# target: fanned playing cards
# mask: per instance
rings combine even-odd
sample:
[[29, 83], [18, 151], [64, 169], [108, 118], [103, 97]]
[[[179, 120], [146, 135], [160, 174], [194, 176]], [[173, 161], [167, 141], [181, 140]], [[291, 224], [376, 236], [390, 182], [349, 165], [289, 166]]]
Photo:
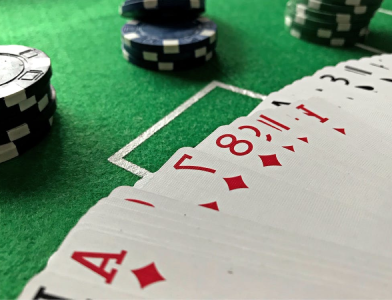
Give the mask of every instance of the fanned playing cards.
[[119, 187], [89, 210], [68, 235], [58, 250], [50, 259], [45, 269], [27, 284], [18, 299], [392, 299], [392, 162], [391, 158], [392, 140], [392, 55], [381, 55], [354, 61], [343, 62], [334, 67], [327, 67], [270, 95], [249, 115], [217, 129], [196, 147], [179, 149], [157, 172], [142, 179], [133, 187]]

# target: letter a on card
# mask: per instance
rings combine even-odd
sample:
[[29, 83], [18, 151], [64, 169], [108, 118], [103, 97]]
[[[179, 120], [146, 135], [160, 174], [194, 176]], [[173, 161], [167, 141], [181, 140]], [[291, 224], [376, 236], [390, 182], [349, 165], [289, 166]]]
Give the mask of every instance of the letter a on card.
[[[119, 254], [113, 253], [108, 253], [86, 252], [79, 252], [75, 251], [72, 256], [72, 260], [73, 259], [91, 270], [101, 276], [105, 278], [105, 283], [111, 284], [118, 270], [114, 268], [107, 272], [105, 269], [110, 260], [115, 260], [115, 263], [119, 265], [121, 264], [127, 252], [123, 250]], [[102, 263], [98, 266], [87, 259], [89, 258], [95, 258], [102, 259]]]

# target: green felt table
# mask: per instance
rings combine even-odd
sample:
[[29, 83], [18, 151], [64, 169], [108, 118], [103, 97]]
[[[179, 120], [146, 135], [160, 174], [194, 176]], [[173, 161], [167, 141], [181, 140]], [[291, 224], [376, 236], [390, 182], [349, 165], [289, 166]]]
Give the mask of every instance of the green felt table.
[[[119, 0], [0, 0], [0, 44], [22, 44], [43, 50], [51, 57], [54, 71], [52, 82], [57, 91], [58, 107], [51, 134], [35, 148], [21, 157], [0, 165], [0, 299], [16, 297], [30, 278], [44, 268], [49, 258], [56, 250], [67, 234], [88, 209], [118, 186], [134, 184], [140, 177], [108, 161], [110, 157], [213, 81], [224, 83], [259, 94], [266, 95], [283, 87], [328, 65], [334, 65], [341, 61], [374, 55], [372, 52], [355, 47], [347, 49], [330, 48], [312, 44], [291, 37], [283, 27], [285, 0], [208, 0], [207, 13], [220, 27], [218, 54], [208, 65], [191, 71], [178, 73], [162, 73], [145, 70], [129, 64], [122, 58], [120, 46], [120, 30], [125, 21], [118, 14]], [[156, 171], [178, 148], [196, 145], [216, 128], [250, 112], [260, 100], [217, 87], [133, 151], [123, 158], [151, 172]], [[376, 14], [371, 27], [372, 32], [365, 44], [386, 52], [392, 52], [392, 0], [386, 0], [383, 5], [384, 10]]]

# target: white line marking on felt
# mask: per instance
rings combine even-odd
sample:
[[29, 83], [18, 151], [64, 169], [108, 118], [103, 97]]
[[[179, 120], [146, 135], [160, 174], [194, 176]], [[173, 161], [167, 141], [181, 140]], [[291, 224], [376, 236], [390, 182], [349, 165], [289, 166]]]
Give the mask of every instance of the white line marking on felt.
[[392, 17], [392, 11], [385, 9], [381, 8], [377, 10], [379, 11], [377, 12], [383, 13], [389, 15], [391, 15]]
[[182, 104], [139, 136], [110, 157], [108, 160], [112, 163], [140, 177], [144, 177], [152, 173], [149, 171], [124, 159], [124, 157], [130, 153], [148, 139], [161, 129], [172, 121], [190, 107], [204, 97], [213, 90], [218, 87], [236, 93], [256, 99], [264, 100], [266, 96], [230, 85], [225, 84], [217, 81], [213, 81], [204, 88]]
[[[114, 164], [136, 175], [140, 177], [143, 177], [148, 175], [152, 173], [143, 168], [124, 159], [124, 158], [116, 156], [117, 152], [116, 154], [109, 158], [108, 160]], [[138, 145], [134, 147], [136, 148]], [[133, 150], [132, 148], [131, 152]]]
[[225, 84], [220, 82], [215, 81], [211, 83], [215, 83], [216, 87], [221, 87], [219, 88], [225, 89], [231, 91], [235, 93], [242, 94], [242, 95], [257, 99], [263, 100], [267, 97], [264, 95], [260, 94], [247, 90], [243, 89], [230, 85]]
[[358, 43], [354, 45], [357, 47], [363, 49], [376, 54], [382, 54], [386, 53], [386, 52], [373, 47], [370, 47], [370, 46]]

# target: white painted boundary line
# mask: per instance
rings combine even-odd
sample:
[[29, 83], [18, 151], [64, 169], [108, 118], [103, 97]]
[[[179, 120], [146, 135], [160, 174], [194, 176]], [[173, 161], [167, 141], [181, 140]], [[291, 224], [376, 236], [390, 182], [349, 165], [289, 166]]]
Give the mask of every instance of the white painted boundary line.
[[392, 11], [386, 9], [380, 8], [378, 11], [378, 12], [383, 13], [389, 15], [391, 15], [392, 17]]
[[140, 177], [143, 177], [151, 174], [149, 171], [124, 159], [124, 157], [130, 153], [148, 139], [161, 129], [172, 121], [190, 107], [204, 97], [213, 90], [218, 87], [229, 91], [260, 100], [264, 100], [266, 96], [230, 85], [225, 84], [217, 81], [213, 81], [204, 88], [182, 104], [169, 114], [139, 136], [110, 157], [108, 160], [112, 163]]
[[383, 54], [388, 52], [383, 51], [373, 47], [370, 47], [370, 46], [358, 43], [354, 45], [357, 47], [373, 53], [378, 54]]

